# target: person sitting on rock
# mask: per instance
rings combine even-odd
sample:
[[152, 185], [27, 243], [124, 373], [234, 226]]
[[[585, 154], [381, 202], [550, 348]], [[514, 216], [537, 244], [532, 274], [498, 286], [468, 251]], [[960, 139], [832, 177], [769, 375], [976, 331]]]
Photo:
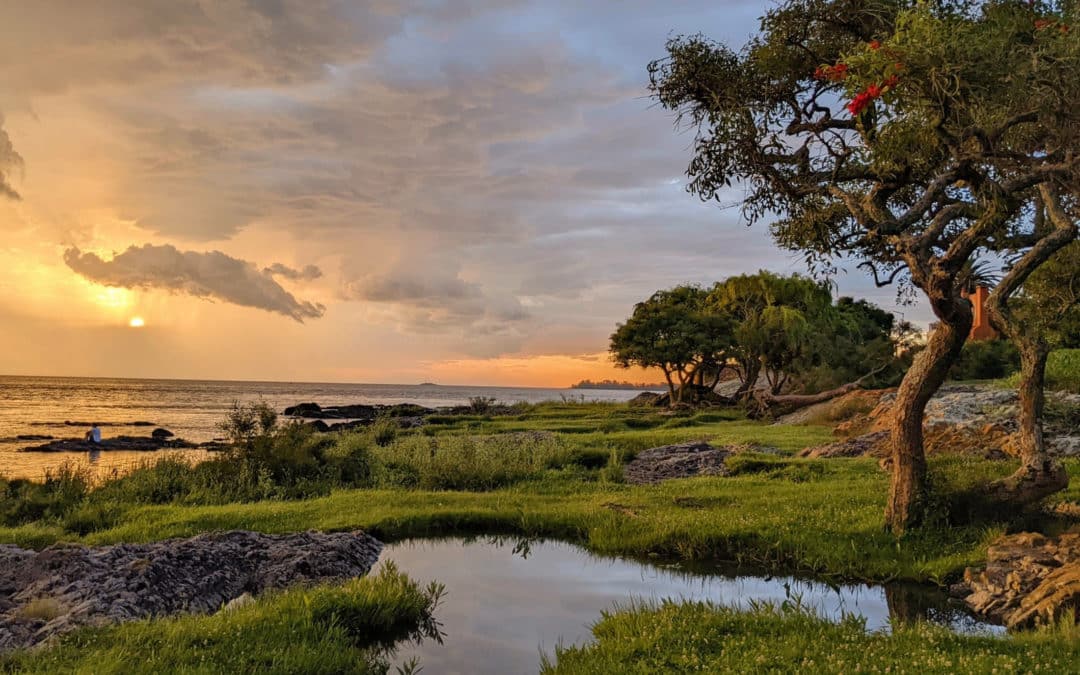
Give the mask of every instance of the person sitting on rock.
[[90, 431], [88, 431], [85, 437], [86, 441], [93, 444], [100, 444], [102, 439], [101, 431], [98, 424], [94, 423]]

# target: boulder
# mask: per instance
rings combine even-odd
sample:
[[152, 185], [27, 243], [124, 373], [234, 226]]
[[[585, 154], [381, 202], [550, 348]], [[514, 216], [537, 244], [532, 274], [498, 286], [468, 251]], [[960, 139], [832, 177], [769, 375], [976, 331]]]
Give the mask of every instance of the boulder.
[[162, 440], [174, 437], [173, 432], [163, 428], [155, 428], [151, 433], [151, 437], [157, 439], [162, 439]]
[[120, 544], [101, 548], [59, 543], [37, 552], [0, 544], [0, 650], [27, 647], [83, 626], [108, 624], [185, 612], [206, 613], [217, 611], [242, 596], [299, 583], [346, 579], [366, 574], [377, 561], [383, 544], [363, 532], [339, 533], [312, 532], [284, 535], [268, 535], [244, 531], [235, 531], [143, 544]]
[[653, 448], [637, 454], [623, 469], [624, 480], [628, 483], [637, 484], [653, 484], [667, 479], [691, 477], [701, 475], [727, 475], [728, 471], [724, 465], [724, 460], [732, 453], [731, 449], [714, 447], [704, 441], [696, 441]]
[[283, 415], [291, 417], [318, 418], [322, 411], [321, 407], [317, 403], [311, 402], [307, 402], [284, 408]]
[[976, 614], [1011, 628], [1025, 628], [1052, 623], [1073, 612], [1080, 611], [1080, 533], [1073, 532], [1054, 537], [1033, 533], [1020, 533], [1002, 537], [987, 549], [987, 567], [980, 569], [967, 568], [963, 581], [952, 588]]

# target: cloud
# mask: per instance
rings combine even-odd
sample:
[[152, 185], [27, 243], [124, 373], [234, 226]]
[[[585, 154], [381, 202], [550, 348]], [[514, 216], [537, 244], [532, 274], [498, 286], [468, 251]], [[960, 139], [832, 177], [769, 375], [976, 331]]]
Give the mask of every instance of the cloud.
[[104, 285], [127, 288], [159, 289], [209, 299], [213, 299], [281, 314], [299, 322], [324, 316], [323, 305], [298, 300], [278, 284], [270, 273], [260, 270], [252, 263], [231, 257], [219, 251], [200, 252], [179, 250], [171, 245], [147, 245], [134, 246], [106, 261], [94, 253], [84, 253], [75, 247], [65, 250], [64, 260], [68, 267], [85, 278]]
[[343, 299], [380, 305], [389, 309], [392, 316], [405, 330], [428, 333], [454, 331], [473, 339], [482, 338], [484, 342], [471, 344], [470, 353], [499, 353], [520, 343], [524, 323], [531, 319], [531, 315], [514, 295], [502, 291], [486, 292], [480, 284], [463, 279], [453, 265], [437, 258], [418, 255], [403, 263], [399, 263], [387, 271], [365, 275], [345, 283]]
[[321, 269], [314, 265], [308, 265], [303, 268], [298, 270], [287, 266], [281, 263], [275, 263], [263, 269], [263, 273], [270, 276], [279, 276], [292, 281], [312, 281], [321, 278], [323, 275]]
[[16, 200], [21, 200], [20, 194], [9, 183], [9, 175], [12, 170], [16, 170], [22, 167], [23, 163], [22, 157], [16, 152], [9, 136], [3, 126], [4, 118], [0, 114], [0, 197]]

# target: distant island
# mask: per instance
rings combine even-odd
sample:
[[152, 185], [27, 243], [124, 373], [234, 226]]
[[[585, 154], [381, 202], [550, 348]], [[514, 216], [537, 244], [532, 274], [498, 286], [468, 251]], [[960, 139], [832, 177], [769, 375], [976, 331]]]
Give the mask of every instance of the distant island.
[[571, 389], [619, 389], [642, 390], [649, 390], [666, 389], [666, 385], [661, 383], [650, 384], [648, 383], [634, 383], [626, 381], [604, 380], [595, 382], [587, 379], [570, 386]]

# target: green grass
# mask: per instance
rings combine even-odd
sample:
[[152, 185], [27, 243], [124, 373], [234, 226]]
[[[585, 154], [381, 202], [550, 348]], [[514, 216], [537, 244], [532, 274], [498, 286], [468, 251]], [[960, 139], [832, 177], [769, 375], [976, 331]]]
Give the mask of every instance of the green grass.
[[[324, 498], [205, 506], [162, 505], [132, 508], [118, 525], [76, 538], [51, 525], [0, 529], [0, 541], [36, 546], [60, 539], [96, 544], [147, 541], [217, 530], [246, 529], [273, 533], [361, 528], [384, 540], [456, 534], [498, 533], [557, 538], [577, 542], [599, 553], [734, 561], [854, 579], [902, 579], [943, 582], [984, 559], [986, 544], [1004, 530], [1004, 524], [926, 527], [899, 541], [884, 529], [883, 514], [888, 478], [871, 459], [798, 460], [749, 455], [735, 463], [739, 475], [727, 478], [701, 478], [667, 482], [657, 486], [634, 486], [583, 479], [577, 471], [550, 471], [543, 478], [488, 492], [402, 490], [339, 490]], [[932, 472], [951, 484], [1003, 476], [1015, 468], [1010, 462], [989, 462], [967, 458], [934, 458]]]
[[401, 639], [431, 637], [436, 629], [433, 616], [443, 589], [437, 586], [422, 587], [388, 564], [375, 575], [349, 581], [343, 585], [291, 590], [269, 595], [238, 609], [207, 615], [192, 615], [141, 621], [103, 628], [83, 629], [62, 638], [57, 645], [0, 656], [0, 671], [24, 673], [152, 673], [175, 672], [208, 673], [385, 673], [385, 650]]
[[966, 673], [1075, 672], [1080, 661], [1080, 631], [1074, 625], [1003, 638], [961, 635], [939, 626], [922, 623], [897, 627], [894, 633], [867, 632], [861, 619], [849, 618], [838, 623], [828, 622], [796, 606], [762, 606], [746, 611], [700, 603], [667, 603], [659, 605], [640, 605], [604, 615], [592, 631], [597, 641], [589, 646], [557, 649], [556, 660], [544, 664], [542, 672], [583, 674], [685, 672], [736, 673]]

